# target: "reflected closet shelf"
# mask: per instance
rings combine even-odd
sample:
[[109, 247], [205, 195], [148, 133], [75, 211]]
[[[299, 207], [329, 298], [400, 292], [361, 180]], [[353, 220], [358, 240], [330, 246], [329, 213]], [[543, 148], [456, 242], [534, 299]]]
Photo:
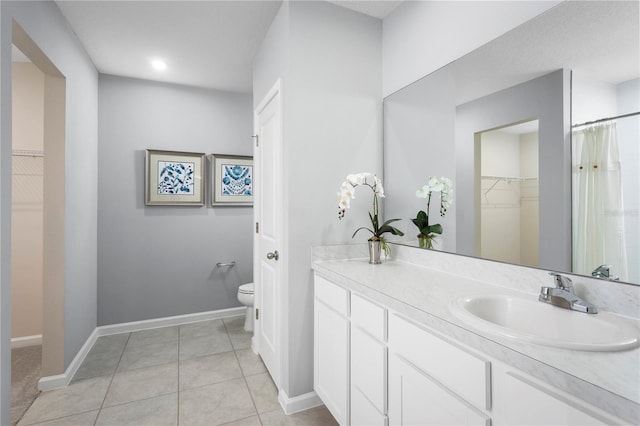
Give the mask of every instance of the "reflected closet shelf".
[[485, 175], [481, 176], [481, 180], [492, 180], [496, 181], [484, 192], [484, 195], [487, 195], [499, 182], [503, 181], [507, 183], [518, 182], [518, 183], [522, 182], [531, 181], [536, 181], [539, 179], [536, 177], [518, 177], [496, 176], [488, 176]]

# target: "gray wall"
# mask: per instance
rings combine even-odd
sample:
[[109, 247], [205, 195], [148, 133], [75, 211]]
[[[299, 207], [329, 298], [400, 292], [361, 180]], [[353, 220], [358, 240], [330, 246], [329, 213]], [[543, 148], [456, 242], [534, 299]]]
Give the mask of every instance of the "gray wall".
[[[144, 206], [144, 161], [146, 149], [155, 149], [239, 155], [252, 155], [252, 109], [251, 96], [105, 75], [100, 75], [99, 84], [98, 281], [98, 324], [102, 325], [214, 310], [240, 306], [236, 299], [237, 288], [240, 284], [252, 281], [252, 207]], [[237, 261], [234, 268], [216, 268], [216, 262]]]
[[570, 143], [570, 70], [560, 70], [457, 107], [456, 126], [456, 188], [457, 254], [476, 255], [475, 244], [479, 230], [474, 200], [476, 176], [474, 138], [476, 133], [514, 123], [538, 118], [539, 122], [539, 254], [540, 268], [564, 271], [571, 270], [571, 174], [566, 172], [571, 168]]
[[475, 1], [404, 1], [383, 20], [383, 91], [385, 97], [421, 78], [433, 72], [560, 3], [559, 0], [547, 1], [541, 0], [493, 1], [473, 0]]
[[310, 257], [310, 246], [336, 243], [364, 242], [369, 237], [362, 234], [352, 240], [351, 235], [358, 226], [367, 225], [371, 198], [363, 189], [344, 221], [338, 222], [336, 192], [347, 174], [365, 171], [382, 174], [382, 124], [381, 21], [322, 1], [284, 2], [254, 63], [254, 102], [259, 103], [278, 77], [282, 78], [285, 194], [285, 246], [282, 251], [286, 277], [283, 316], [285, 369], [282, 379], [284, 391], [290, 398], [313, 391], [313, 279]]
[[[416, 190], [427, 183], [431, 176], [444, 176], [455, 181], [455, 82], [452, 67], [445, 67], [386, 98], [384, 102], [384, 171], [386, 196], [385, 201], [385, 218], [403, 218], [395, 225], [405, 232], [405, 236], [392, 239], [417, 243], [418, 230], [409, 219], [416, 217], [418, 211], [427, 209], [426, 200], [415, 196]], [[440, 197], [437, 195], [432, 198], [429, 221], [431, 225], [439, 223], [443, 226], [442, 241], [442, 250], [455, 252], [456, 238], [455, 214], [457, 201], [455, 201], [443, 219], [439, 213]]]
[[[443, 219], [438, 214], [439, 197], [431, 207], [430, 223], [442, 223], [444, 251], [476, 256], [475, 242], [479, 230], [476, 225], [477, 213], [475, 206], [475, 134], [508, 124], [533, 119], [539, 119], [540, 231], [539, 259], [541, 267], [565, 271], [571, 268], [571, 222], [570, 173], [570, 125], [569, 116], [570, 94], [569, 71], [561, 70], [459, 106], [455, 106], [456, 83], [450, 67], [444, 67], [408, 87], [385, 98], [384, 135], [385, 180], [387, 196], [385, 204], [385, 217], [410, 218], [426, 206], [425, 200], [415, 198], [415, 190], [433, 175], [450, 177], [455, 184], [454, 205]], [[407, 233], [402, 240], [416, 242], [416, 227], [406, 219], [397, 225]]]
[[97, 170], [97, 136], [98, 76], [93, 65], [54, 2], [17, 2], [1, 1], [0, 6], [0, 188], [1, 197], [0, 212], [0, 274], [1, 285], [0, 374], [0, 423], [9, 424], [10, 361], [10, 287], [11, 147], [11, 61], [12, 23], [14, 18], [52, 62], [66, 76], [66, 130], [65, 153], [66, 157], [65, 206], [65, 247], [64, 368], [69, 365], [96, 325], [96, 288]]

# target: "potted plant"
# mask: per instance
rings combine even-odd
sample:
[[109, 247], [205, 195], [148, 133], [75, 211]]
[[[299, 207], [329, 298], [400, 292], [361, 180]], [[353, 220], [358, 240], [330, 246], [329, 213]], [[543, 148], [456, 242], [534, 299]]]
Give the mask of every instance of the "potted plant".
[[418, 228], [419, 232], [417, 236], [420, 248], [433, 248], [435, 236], [443, 234], [443, 229], [440, 223], [429, 225], [429, 213], [431, 198], [434, 193], [440, 193], [440, 214], [443, 218], [453, 202], [453, 184], [451, 180], [445, 177], [430, 177], [427, 184], [419, 188], [416, 192], [416, 198], [427, 198], [427, 207], [426, 212], [421, 210], [417, 214], [416, 218], [412, 219], [412, 223]]
[[[370, 173], [364, 173], [352, 174], [348, 175], [342, 184], [338, 193], [338, 215], [339, 219], [344, 218], [345, 212], [350, 206], [351, 199], [355, 198], [355, 189], [359, 186], [365, 186], [370, 188], [373, 193], [373, 205], [372, 212], [368, 212], [371, 223], [371, 228], [364, 226], [356, 229], [352, 236], [352, 239], [361, 230], [368, 230], [372, 235], [369, 239], [369, 251], [370, 259], [369, 263], [374, 264], [380, 264], [380, 249], [384, 251], [385, 257], [389, 255], [390, 249], [384, 236], [385, 233], [402, 236], [404, 233], [390, 224], [401, 219], [391, 219], [380, 224], [378, 205], [378, 197], [384, 198], [384, 191], [381, 180], [376, 176]], [[373, 179], [373, 183], [368, 182], [369, 177]]]

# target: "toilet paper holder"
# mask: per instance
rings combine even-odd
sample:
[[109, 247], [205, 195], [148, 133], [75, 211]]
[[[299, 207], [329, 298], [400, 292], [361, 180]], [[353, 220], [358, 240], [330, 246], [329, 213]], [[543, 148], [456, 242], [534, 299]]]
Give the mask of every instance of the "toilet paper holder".
[[232, 261], [230, 262], [219, 262], [215, 265], [218, 267], [232, 267], [236, 265], [236, 261]]

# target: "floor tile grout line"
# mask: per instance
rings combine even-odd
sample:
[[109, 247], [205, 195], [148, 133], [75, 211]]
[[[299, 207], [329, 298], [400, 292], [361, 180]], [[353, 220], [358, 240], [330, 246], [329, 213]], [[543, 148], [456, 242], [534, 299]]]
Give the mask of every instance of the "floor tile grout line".
[[[241, 373], [241, 377], [234, 378], [204, 385], [188, 389], [182, 390], [180, 388], [180, 381], [178, 384], [178, 425], [180, 425], [180, 416], [179, 418], [180, 406], [179, 402], [180, 400], [180, 392], [187, 391], [213, 385], [214, 384], [224, 383], [242, 378], [244, 382], [252, 402], [256, 415], [261, 426], [262, 422], [260, 421], [255, 403], [249, 387], [247, 383], [237, 355], [235, 347], [233, 346], [227, 325], [223, 318], [220, 319], [224, 328], [228, 340], [231, 345], [232, 350], [219, 353], [215, 354], [204, 355], [200, 357], [191, 358], [186, 360], [179, 360], [179, 364], [183, 361], [187, 361], [191, 359], [195, 359], [202, 358], [209, 356], [219, 355], [225, 353], [233, 352], [235, 358], [238, 364]], [[242, 420], [243, 419], [237, 419], [232, 421]]]
[[[248, 382], [246, 378], [247, 376], [245, 375], [241, 365], [240, 362], [236, 349], [234, 347], [234, 355], [237, 361], [239, 366], [242, 373], [242, 378], [246, 385], [257, 417], [260, 424], [261, 425], [262, 425], [262, 421], [256, 405], [255, 400]], [[228, 334], [228, 328], [226, 323], [223, 318], [223, 323]]]
[[123, 356], [132, 334], [133, 333], [129, 332], [121, 353], [111, 378], [103, 399], [93, 424], [95, 426], [103, 408], [108, 394], [116, 374], [117, 374], [119, 366]]
[[233, 420], [230, 422], [225, 423], [218, 426], [224, 426], [238, 422], [249, 419], [252, 417], [258, 417], [258, 421], [260, 422], [260, 426], [262, 426], [262, 423], [258, 415], [254, 416], [249, 416], [245, 417], [235, 420]]
[[169, 392], [156, 395], [149, 396], [141, 398], [112, 405], [103, 407], [102, 409], [109, 409], [129, 404], [152, 399], [159, 397], [162, 397], [170, 395], [176, 394], [179, 392], [175, 391], [177, 392]]
[[247, 376], [244, 374], [244, 370], [242, 368], [242, 364], [240, 364], [240, 358], [238, 357], [238, 353], [236, 348], [231, 340], [231, 336], [229, 334], [229, 328], [226, 322], [223, 317], [222, 322], [224, 325], [225, 330], [227, 330], [227, 335], [229, 335], [229, 341], [231, 341], [231, 345], [233, 348], [233, 355], [235, 356], [239, 366], [242, 373], [242, 379], [249, 392], [249, 398], [251, 398], [251, 402], [261, 425], [262, 425], [262, 420], [258, 411], [258, 407], [252, 393], [247, 380]]
[[[69, 415], [62, 416], [44, 420], [39, 421], [35, 423], [22, 424], [21, 426], [37, 426], [41, 424], [50, 422], [62, 419], [73, 416], [75, 416], [88, 413], [95, 411], [100, 411], [97, 409], [91, 409], [93, 410], [89, 410], [76, 413]], [[15, 424], [17, 425], [19, 422]], [[21, 418], [20, 421], [22, 420]]]
[[209, 386], [222, 384], [243, 379], [243, 376], [237, 376], [239, 377], [235, 377], [222, 380], [214, 382], [196, 386], [188, 388], [189, 389], [181, 389], [178, 391], [183, 392], [187, 392]]

